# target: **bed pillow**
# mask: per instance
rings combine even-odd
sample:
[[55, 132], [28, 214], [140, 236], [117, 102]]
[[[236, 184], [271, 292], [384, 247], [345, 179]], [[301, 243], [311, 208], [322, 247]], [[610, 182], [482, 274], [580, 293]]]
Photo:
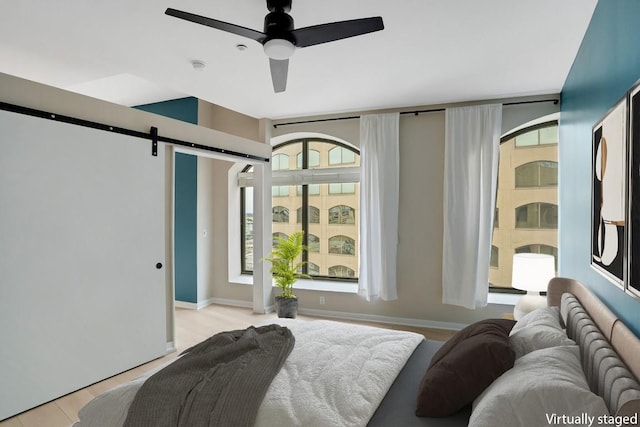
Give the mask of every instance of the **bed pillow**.
[[544, 307], [533, 311], [522, 317], [511, 330], [509, 340], [517, 359], [533, 351], [545, 348], [567, 345], [573, 345], [576, 343], [568, 337], [560, 322], [559, 308], [555, 307]]
[[562, 425], [562, 419], [552, 417], [566, 416], [571, 418], [590, 416], [596, 417], [608, 414], [604, 400], [589, 390], [581, 365], [578, 346], [573, 345], [547, 348], [532, 352], [516, 360], [513, 368], [494, 381], [474, 402], [469, 426], [476, 427], [548, 425]]
[[536, 325], [537, 326], [541, 325], [560, 330], [564, 329], [561, 318], [559, 307], [541, 307], [528, 313], [518, 320], [509, 334], [513, 334], [522, 329]]
[[516, 322], [508, 319], [488, 319], [469, 325], [447, 341], [432, 358], [430, 365], [422, 379], [418, 393], [416, 415], [422, 417], [443, 417], [451, 415], [473, 402], [476, 397], [499, 376], [514, 365], [515, 355], [509, 344], [509, 332]]

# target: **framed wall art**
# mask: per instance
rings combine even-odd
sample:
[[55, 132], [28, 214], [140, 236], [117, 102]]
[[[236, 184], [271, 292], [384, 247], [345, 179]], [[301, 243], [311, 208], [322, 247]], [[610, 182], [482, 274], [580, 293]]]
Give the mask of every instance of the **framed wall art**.
[[640, 83], [630, 90], [629, 95], [629, 151], [630, 155], [629, 170], [629, 203], [628, 258], [628, 270], [627, 291], [636, 297], [640, 297]]
[[591, 266], [624, 290], [626, 250], [625, 246], [627, 198], [627, 95], [598, 122], [592, 128], [592, 196], [591, 249]]

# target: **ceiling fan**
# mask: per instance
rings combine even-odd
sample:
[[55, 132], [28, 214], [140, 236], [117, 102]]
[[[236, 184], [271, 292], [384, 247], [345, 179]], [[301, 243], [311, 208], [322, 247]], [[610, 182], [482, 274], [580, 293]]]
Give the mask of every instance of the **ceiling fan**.
[[356, 36], [384, 29], [382, 17], [374, 17], [342, 21], [294, 29], [294, 20], [287, 12], [291, 11], [292, 0], [267, 0], [267, 8], [270, 12], [265, 16], [263, 32], [258, 31], [233, 24], [202, 16], [170, 8], [166, 9], [165, 14], [255, 40], [263, 45], [265, 53], [269, 58], [273, 86], [276, 93], [285, 91], [287, 79], [289, 58], [293, 55], [295, 48], [302, 48]]

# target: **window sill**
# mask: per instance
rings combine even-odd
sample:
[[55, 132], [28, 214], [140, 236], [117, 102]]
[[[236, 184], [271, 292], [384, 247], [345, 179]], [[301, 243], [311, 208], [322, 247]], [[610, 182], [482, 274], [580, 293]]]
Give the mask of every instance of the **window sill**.
[[[327, 292], [332, 292], [357, 294], [358, 290], [358, 283], [323, 280], [300, 279], [295, 284], [293, 288], [295, 293], [295, 289], [304, 290], [309, 290]], [[248, 275], [241, 275], [230, 280], [230, 283], [244, 285], [253, 285], [253, 277]]]
[[[319, 291], [324, 292], [332, 292], [358, 294], [358, 284], [350, 282], [339, 282], [323, 280], [316, 281], [307, 279], [299, 279], [294, 286], [294, 289]], [[489, 292], [488, 297], [488, 304], [515, 306], [521, 295], [517, 294], [501, 292]], [[253, 277], [249, 275], [241, 275], [230, 280], [230, 283], [242, 285], [253, 285]]]
[[488, 304], [503, 305], [515, 306], [521, 295], [519, 294], [503, 292], [489, 292], [488, 297]]

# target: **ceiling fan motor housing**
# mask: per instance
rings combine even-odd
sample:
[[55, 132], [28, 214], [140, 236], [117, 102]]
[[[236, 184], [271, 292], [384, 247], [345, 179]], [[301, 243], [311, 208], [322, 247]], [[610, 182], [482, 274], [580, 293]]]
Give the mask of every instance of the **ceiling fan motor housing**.
[[287, 12], [275, 11], [267, 14], [264, 21], [264, 32], [267, 36], [265, 41], [273, 39], [283, 39], [289, 41], [295, 45], [295, 38], [292, 33], [294, 29], [294, 20]]
[[289, 12], [291, 9], [292, 4], [292, 0], [267, 0], [267, 9], [272, 12], [275, 11]]

